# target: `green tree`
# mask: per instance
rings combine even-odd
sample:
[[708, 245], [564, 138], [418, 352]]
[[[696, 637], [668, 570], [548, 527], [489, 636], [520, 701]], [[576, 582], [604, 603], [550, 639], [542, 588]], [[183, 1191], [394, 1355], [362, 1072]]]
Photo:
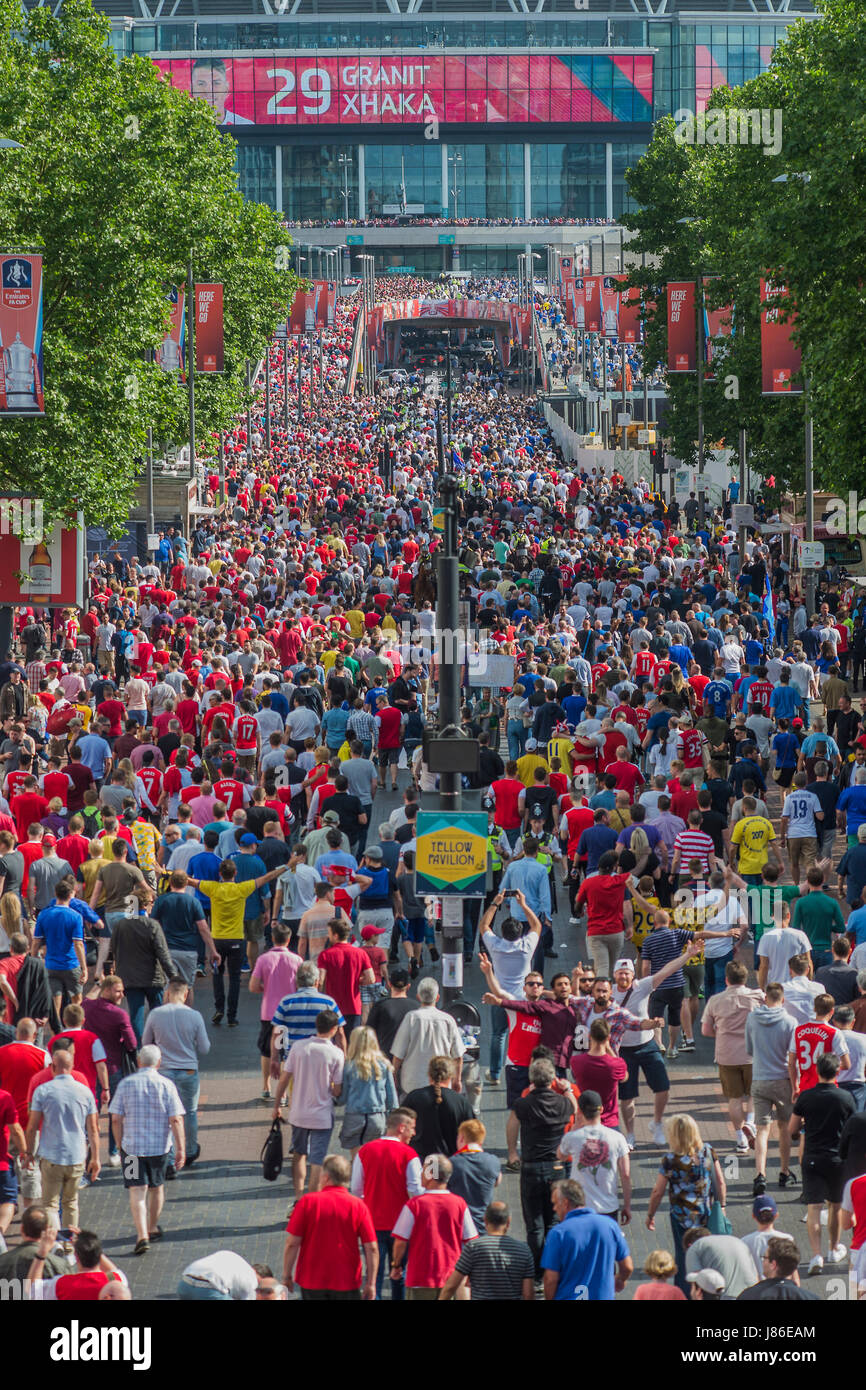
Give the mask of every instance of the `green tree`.
[[68, 0], [58, 15], [43, 7], [24, 12], [14, 0], [0, 0], [0, 133], [18, 140], [24, 149], [0, 151], [0, 249], [40, 251], [44, 262], [45, 418], [0, 423], [0, 485], [42, 498], [50, 516], [76, 506], [92, 522], [113, 527], [126, 520], [149, 424], [157, 440], [183, 442], [187, 437], [187, 390], [177, 378], [146, 361], [165, 336], [168, 288], [186, 283], [190, 256], [196, 281], [221, 281], [225, 286], [226, 369], [222, 377], [196, 377], [197, 453], [213, 430], [227, 427], [244, 401], [246, 359], [259, 356], [290, 301], [295, 283], [282, 247], [287, 239], [271, 209], [243, 201], [237, 188], [234, 140], [218, 131], [209, 106], [169, 87], [147, 58], [117, 58], [109, 45], [110, 21], [94, 12], [89, 0]]
[[[708, 110], [762, 110], [782, 112], [781, 156], [765, 156], [762, 143], [681, 144], [670, 119], [658, 123], [648, 153], [628, 175], [629, 190], [642, 209], [626, 222], [638, 232], [637, 251], [645, 250], [654, 262], [644, 281], [664, 285], [668, 280], [696, 278], [699, 269], [718, 277], [712, 292], [717, 301], [736, 304], [736, 333], [729, 345], [723, 374], [737, 378], [738, 399], [725, 399], [724, 381], [707, 385], [704, 394], [705, 438], [736, 448], [738, 427], [746, 425], [751, 461], [763, 473], [802, 490], [805, 396], [770, 399], [761, 396], [759, 321], [759, 279], [768, 269], [783, 276], [798, 314], [793, 334], [803, 350], [815, 436], [815, 484], [835, 489], [862, 481], [866, 406], [860, 386], [866, 313], [866, 226], [863, 222], [866, 170], [863, 130], [866, 119], [866, 9], [847, 0], [822, 0], [820, 20], [792, 25], [767, 72], [741, 87], [714, 92]], [[694, 460], [696, 432], [696, 386], [693, 378], [671, 377], [668, 425], [675, 454]], [[667, 359], [664, 295], [649, 318], [650, 360]], [[783, 173], [811, 176], [773, 182]]]

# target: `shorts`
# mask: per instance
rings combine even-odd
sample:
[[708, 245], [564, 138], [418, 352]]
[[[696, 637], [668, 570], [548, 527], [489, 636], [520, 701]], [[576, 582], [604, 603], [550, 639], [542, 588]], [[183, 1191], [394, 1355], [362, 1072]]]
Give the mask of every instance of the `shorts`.
[[271, 1055], [271, 1043], [273, 1031], [273, 1025], [271, 1021], [267, 1020], [261, 1020], [257, 1043], [258, 1051], [262, 1057], [269, 1058]]
[[408, 919], [401, 919], [400, 932], [402, 941], [414, 944], [423, 944], [425, 939], [426, 917]]
[[173, 950], [169, 951], [176, 966], [178, 977], [182, 979], [187, 986], [194, 987], [198, 965], [198, 955], [197, 951]]
[[754, 1107], [756, 1125], [769, 1125], [774, 1116], [779, 1123], [787, 1123], [791, 1116], [793, 1106], [790, 1081], [786, 1077], [773, 1080], [753, 1080], [751, 1094]]
[[382, 1137], [385, 1133], [386, 1119], [384, 1112], [369, 1114], [357, 1112], [347, 1112], [344, 1117], [340, 1135], [340, 1142], [344, 1148], [360, 1148], [363, 1144]]
[[844, 1173], [845, 1169], [843, 1161], [826, 1155], [819, 1155], [812, 1158], [804, 1156], [802, 1167], [803, 1189], [803, 1199], [807, 1205], [822, 1204], [826, 1201], [836, 1204], [841, 1202], [844, 1189]]
[[128, 709], [125, 716], [127, 721], [146, 726], [147, 724], [147, 710], [136, 710]]
[[699, 998], [704, 985], [705, 971], [704, 964], [687, 964], [682, 967], [685, 983], [685, 997], [691, 999]]
[[263, 915], [260, 914], [253, 918], [245, 920], [244, 925], [244, 937], [246, 941], [257, 943], [261, 942], [264, 938], [264, 928]]
[[529, 1085], [528, 1066], [506, 1064], [505, 1070], [506, 1092], [506, 1103], [508, 1110], [512, 1109], [514, 1105]]
[[19, 1189], [17, 1175], [12, 1167], [5, 1170], [0, 1170], [0, 1205], [17, 1203]]
[[371, 1005], [381, 998], [387, 997], [389, 992], [383, 983], [379, 982], [370, 985], [361, 985], [360, 990], [362, 1004], [369, 1004]]
[[639, 1075], [641, 1071], [646, 1082], [653, 1094], [659, 1094], [670, 1090], [670, 1080], [665, 1066], [662, 1052], [655, 1040], [651, 1040], [638, 1046], [622, 1047], [620, 1053], [628, 1068], [627, 1078], [619, 1084], [618, 1094], [620, 1100], [635, 1100], [639, 1093]]
[[752, 1064], [736, 1065], [728, 1065], [718, 1064], [719, 1079], [724, 1097], [728, 1100], [736, 1100], [742, 1097], [750, 1095], [752, 1082]]
[[61, 994], [65, 992], [70, 995], [80, 993], [81, 975], [80, 967], [71, 970], [48, 971], [49, 987], [52, 995]]
[[377, 754], [378, 762], [381, 769], [388, 765], [396, 765], [399, 759], [401, 748], [397, 747], [398, 748], [378, 749]]
[[681, 1013], [684, 991], [682, 987], [656, 989], [651, 995], [649, 1003], [649, 1017], [663, 1017], [667, 1010], [668, 1027], [676, 1027], [680, 1025]]
[[170, 1154], [165, 1154], [154, 1156], [138, 1156], [130, 1155], [121, 1150], [121, 1168], [125, 1189], [145, 1186], [149, 1188], [163, 1187]]
[[315, 1129], [292, 1125], [291, 1152], [296, 1155], [307, 1156], [312, 1166], [321, 1166], [328, 1152], [333, 1126], [326, 1129]]

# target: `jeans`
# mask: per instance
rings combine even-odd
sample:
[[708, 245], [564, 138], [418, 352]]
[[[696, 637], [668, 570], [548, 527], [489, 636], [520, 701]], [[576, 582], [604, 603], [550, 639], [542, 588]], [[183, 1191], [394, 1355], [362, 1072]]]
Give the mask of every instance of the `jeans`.
[[163, 994], [163, 987], [127, 987], [126, 992], [132, 1026], [140, 1047], [145, 1019], [145, 1003], [152, 1010], [162, 1004]]
[[862, 1113], [866, 1108], [866, 1083], [855, 1081], [853, 1082], [839, 1082], [839, 1089], [847, 1091], [853, 1099], [858, 1113]]
[[209, 1285], [195, 1283], [182, 1277], [177, 1286], [177, 1298], [182, 1301], [231, 1301], [231, 1295], [221, 1292]]
[[[123, 1077], [122, 1071], [111, 1071], [109, 1074], [109, 1091], [110, 1099], [113, 1099], [115, 1092]], [[118, 1148], [114, 1135], [110, 1117], [109, 1118], [108, 1143], [108, 1149], [109, 1155], [117, 1154]]]
[[[389, 1275], [391, 1264], [391, 1257], [393, 1246], [393, 1238], [390, 1231], [376, 1231], [379, 1254], [379, 1262], [376, 1280], [376, 1300], [381, 1302], [386, 1268], [386, 1259]], [[405, 1277], [401, 1275], [400, 1279], [389, 1279], [391, 1294], [391, 1301], [405, 1301]]]
[[224, 983], [225, 970], [227, 965], [229, 976], [228, 1003], [228, 1018], [230, 1022], [236, 1019], [239, 999], [242, 966], [245, 958], [244, 942], [233, 940], [222, 941], [216, 940], [215, 944], [219, 955], [219, 966], [214, 968], [214, 1006], [216, 1012], [226, 1013], [226, 999]]
[[522, 756], [525, 750], [525, 743], [529, 731], [524, 726], [522, 720], [508, 720], [506, 729], [509, 759], [515, 761]]
[[481, 899], [470, 899], [464, 902], [463, 947], [464, 956], [471, 958], [474, 954], [477, 930], [480, 918], [481, 904]]
[[499, 1005], [493, 1005], [491, 1009], [491, 1029], [489, 1070], [492, 1078], [498, 1079], [502, 1071], [505, 1061], [509, 1028], [507, 1015], [505, 1009]]
[[819, 969], [832, 963], [832, 952], [829, 950], [813, 950], [810, 953], [813, 965], [814, 971]]
[[521, 1203], [526, 1232], [526, 1239], [534, 1259], [536, 1280], [541, 1277], [541, 1257], [546, 1237], [555, 1220], [551, 1199], [551, 1183], [560, 1174], [551, 1162], [524, 1162], [521, 1172], [520, 1185]]
[[686, 1256], [683, 1246], [683, 1237], [686, 1229], [671, 1213], [670, 1218], [674, 1248], [673, 1252], [677, 1266], [677, 1270], [674, 1280], [675, 1285], [683, 1292], [687, 1299], [690, 1298], [691, 1287], [686, 1281]]
[[723, 992], [726, 987], [725, 970], [728, 963], [733, 960], [733, 951], [731, 950], [722, 957], [714, 959], [706, 958], [705, 989], [705, 998], [708, 999], [715, 995]]
[[[198, 1144], [197, 1110], [200, 1092], [200, 1081], [198, 1069], [191, 1070], [162, 1068], [160, 1072], [175, 1084], [185, 1111], [184, 1119], [185, 1144], [187, 1157], [194, 1154]], [[172, 1143], [172, 1154], [175, 1147]]]

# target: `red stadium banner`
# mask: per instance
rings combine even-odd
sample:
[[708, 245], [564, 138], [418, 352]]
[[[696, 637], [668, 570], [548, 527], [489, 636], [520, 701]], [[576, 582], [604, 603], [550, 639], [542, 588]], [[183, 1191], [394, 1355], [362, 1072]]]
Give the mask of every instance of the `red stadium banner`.
[[223, 284], [201, 283], [195, 285], [195, 349], [196, 371], [200, 373], [222, 373], [224, 369], [224, 339]]
[[309, 53], [226, 59], [204, 55], [157, 60], [155, 64], [174, 86], [208, 102], [221, 126], [233, 127], [249, 125], [418, 124], [432, 119], [457, 123], [556, 122], [607, 123], [652, 121], [653, 55], [599, 54], [564, 57], [541, 54], [494, 54], [364, 53], [335, 57]]
[[695, 307], [696, 289], [695, 281], [682, 282], [669, 282], [667, 286], [668, 304], [668, 372], [679, 373], [697, 371], [696, 319]]
[[315, 281], [314, 285], [319, 294], [316, 306], [316, 319], [318, 327], [332, 327], [335, 321], [335, 309], [338, 291], [337, 284], [333, 279], [326, 281]]
[[40, 255], [16, 254], [0, 258], [0, 381], [0, 416], [44, 416], [43, 361], [42, 332], [43, 328], [42, 287], [43, 261]]
[[[601, 332], [601, 303], [600, 298], [601, 278], [597, 276], [584, 276], [582, 283], [582, 297], [584, 316], [584, 331], [597, 333]], [[577, 297], [578, 314], [581, 306], [581, 294]]]
[[314, 288], [310, 290], [299, 290], [295, 293], [290, 310], [289, 321], [289, 333], [294, 334], [312, 333], [316, 331], [316, 312], [318, 296]]
[[164, 340], [157, 352], [156, 359], [161, 368], [166, 371], [179, 372], [181, 381], [185, 379], [184, 369], [185, 355], [185, 335], [186, 325], [185, 306], [186, 302], [185, 287], [171, 287], [166, 296], [170, 307]]
[[[642, 320], [641, 313], [640, 288], [632, 287], [621, 290], [619, 309], [619, 340], [624, 343], [637, 343], [641, 341]], [[615, 277], [624, 283], [627, 279], [627, 275]]]
[[796, 321], [796, 314], [792, 312], [783, 320], [780, 313], [791, 304], [785, 282], [761, 278], [760, 283], [760, 320], [762, 367], [762, 395], [772, 395], [785, 393], [801, 394], [802, 385], [792, 386], [792, 379], [800, 373], [802, 362], [801, 350], [792, 341], [791, 334]]
[[604, 275], [601, 280], [600, 293], [601, 310], [600, 315], [602, 336], [606, 338], [619, 338], [619, 321], [621, 292], [620, 286], [624, 276]]

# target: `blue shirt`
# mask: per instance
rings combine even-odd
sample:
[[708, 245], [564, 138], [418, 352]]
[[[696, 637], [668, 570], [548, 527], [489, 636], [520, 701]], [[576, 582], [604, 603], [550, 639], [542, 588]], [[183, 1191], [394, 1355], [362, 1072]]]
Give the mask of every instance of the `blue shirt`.
[[569, 1210], [564, 1220], [550, 1230], [544, 1245], [541, 1261], [542, 1268], [557, 1272], [560, 1276], [554, 1301], [613, 1301], [615, 1297], [615, 1264], [629, 1256], [629, 1248], [618, 1226], [608, 1217], [594, 1213], [587, 1207]]
[[846, 833], [850, 836], [856, 835], [860, 825], [866, 822], [866, 786], [860, 785], [847, 787], [840, 797], [837, 806], [837, 811], [846, 811]]
[[[219, 877], [220, 858], [209, 850], [203, 850], [192, 857], [187, 867], [188, 877], [206, 881], [217, 881]], [[210, 899], [196, 890], [196, 896], [203, 907], [209, 911], [210, 907]]]
[[587, 703], [586, 698], [581, 695], [570, 695], [563, 698], [561, 705], [566, 714], [568, 723], [576, 725], [581, 721], [582, 715]]
[[688, 665], [692, 658], [692, 653], [690, 648], [683, 644], [672, 644], [669, 649], [669, 658], [679, 664], [684, 674], [688, 675]]
[[586, 872], [589, 874], [597, 872], [600, 858], [606, 852], [614, 850], [617, 843], [617, 832], [609, 826], [601, 825], [595, 825], [583, 831], [578, 844], [578, 857], [587, 856]]
[[96, 779], [103, 778], [106, 763], [111, 754], [110, 745], [97, 734], [89, 734], [77, 740], [77, 746], [81, 753], [81, 759], [84, 765], [88, 767]]
[[796, 687], [791, 684], [781, 685], [774, 687], [770, 700], [770, 708], [777, 720], [781, 718], [791, 718], [796, 715], [802, 704], [802, 699]]
[[866, 905], [855, 909], [849, 916], [846, 926], [846, 930], [855, 935], [855, 945], [860, 945], [866, 943]]
[[335, 999], [311, 987], [300, 989], [282, 999], [271, 1021], [275, 1027], [285, 1027], [286, 1033], [282, 1054], [286, 1055], [293, 1044], [311, 1037], [316, 1031], [316, 1020], [319, 1013], [326, 1009], [332, 1010], [337, 1016], [341, 1027], [346, 1023]]
[[728, 707], [732, 697], [732, 687], [725, 681], [713, 680], [705, 688], [703, 697], [710, 707], [713, 715], [724, 720], [727, 715]]
[[46, 942], [45, 966], [48, 971], [66, 971], [78, 969], [79, 961], [72, 942], [84, 939], [82, 915], [65, 905], [44, 908], [37, 916], [33, 934]]
[[[548, 870], [534, 858], [523, 858], [509, 865], [502, 880], [501, 889], [520, 889], [523, 893], [530, 909], [539, 918], [551, 919], [551, 899]], [[524, 911], [516, 898], [511, 901], [511, 914], [516, 920], [524, 921], [528, 920]]]
[[87, 1147], [86, 1117], [96, 1113], [94, 1097], [90, 1090], [66, 1073], [41, 1084], [35, 1091], [31, 1101], [31, 1111], [42, 1114], [42, 1124], [39, 1139], [39, 1156], [49, 1162], [65, 1166], [85, 1163]]
[[771, 746], [776, 755], [776, 763], [777, 769], [795, 767], [797, 763], [800, 745], [795, 735], [789, 732], [781, 732], [773, 738]]
[[[246, 882], [264, 876], [268, 871], [262, 859], [255, 853], [238, 852], [229, 856], [237, 865], [236, 882]], [[244, 906], [244, 919], [249, 922], [262, 914], [264, 901], [271, 896], [269, 883], [255, 889], [246, 899]]]
[[330, 750], [338, 750], [346, 738], [346, 731], [349, 715], [348, 711], [341, 709], [330, 709], [324, 715], [321, 724], [321, 732], [325, 739], [327, 746]]

